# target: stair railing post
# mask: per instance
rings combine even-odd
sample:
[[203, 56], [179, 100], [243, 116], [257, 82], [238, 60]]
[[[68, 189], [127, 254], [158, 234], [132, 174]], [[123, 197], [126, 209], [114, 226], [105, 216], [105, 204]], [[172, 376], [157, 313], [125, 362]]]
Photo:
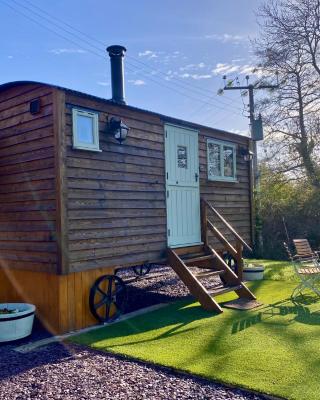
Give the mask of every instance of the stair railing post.
[[202, 198], [201, 200], [200, 206], [201, 222], [201, 238], [205, 246], [209, 245], [208, 244], [208, 238], [207, 219], [207, 209], [205, 201]]
[[243, 251], [243, 246], [241, 242], [237, 240], [236, 245], [237, 257], [236, 257], [238, 272], [237, 270], [238, 277], [240, 280], [241, 282], [243, 279], [243, 273], [244, 263], [242, 255]]

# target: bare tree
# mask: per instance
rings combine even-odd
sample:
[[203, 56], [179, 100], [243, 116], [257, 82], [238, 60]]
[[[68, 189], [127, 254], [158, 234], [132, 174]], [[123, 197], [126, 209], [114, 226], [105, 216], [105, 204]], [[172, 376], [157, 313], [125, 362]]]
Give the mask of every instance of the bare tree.
[[320, 190], [320, 121], [319, 117], [320, 105], [320, 30], [319, 26], [320, 6], [320, 0], [273, 0], [266, 3], [258, 12], [258, 18], [261, 30], [260, 37], [255, 43], [255, 50], [265, 71], [271, 76], [277, 73], [279, 78], [279, 89], [260, 102], [260, 107], [267, 125], [267, 132], [265, 146], [268, 161], [280, 172], [287, 172], [291, 178], [307, 177], [312, 185]]

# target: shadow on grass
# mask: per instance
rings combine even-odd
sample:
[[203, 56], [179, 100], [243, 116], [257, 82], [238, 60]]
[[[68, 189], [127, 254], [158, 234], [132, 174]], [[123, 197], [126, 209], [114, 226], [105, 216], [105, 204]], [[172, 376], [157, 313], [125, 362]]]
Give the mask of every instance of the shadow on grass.
[[233, 323], [231, 333], [234, 334], [249, 328], [257, 324], [262, 323], [271, 318], [292, 315], [294, 316], [294, 321], [305, 324], [312, 325], [320, 325], [320, 311], [311, 312], [307, 306], [317, 303], [320, 299], [318, 297], [306, 296], [302, 296], [294, 301], [291, 299], [286, 299], [280, 302], [274, 303], [259, 309], [260, 310], [253, 315], [249, 315], [244, 318]]
[[134, 334], [158, 330], [164, 328], [168, 328], [163, 332], [159, 332], [158, 336], [153, 336], [152, 338], [139, 341], [131, 342], [126, 341], [122, 344], [115, 344], [114, 346], [126, 345], [147, 342], [172, 337], [179, 334], [191, 331], [196, 328], [187, 328], [190, 323], [214, 317], [220, 314], [205, 311], [198, 305], [188, 307], [190, 300], [183, 300], [169, 305], [168, 308], [158, 310], [153, 313], [154, 318], [150, 319], [143, 315], [134, 318], [134, 321], [129, 320], [120, 322], [114, 325], [108, 325], [105, 329], [101, 329], [73, 338], [74, 342], [88, 345], [92, 345], [97, 342], [112, 338], [112, 339], [132, 336]]

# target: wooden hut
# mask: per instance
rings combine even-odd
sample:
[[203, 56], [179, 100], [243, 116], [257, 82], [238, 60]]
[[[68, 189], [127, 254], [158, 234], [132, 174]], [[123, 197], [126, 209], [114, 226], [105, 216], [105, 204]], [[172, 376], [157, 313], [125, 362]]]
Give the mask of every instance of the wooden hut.
[[[53, 85], [25, 81], [6, 83], [0, 87], [0, 302], [24, 301], [36, 304], [39, 318], [54, 332], [64, 332], [88, 326], [97, 322], [89, 308], [89, 294], [94, 282], [103, 275], [114, 275], [117, 268], [152, 263], [166, 262], [170, 264], [204, 307], [210, 310], [222, 310], [196, 274], [192, 273], [193, 266], [206, 268], [202, 274], [223, 274], [224, 291], [235, 290], [240, 297], [254, 298], [241, 281], [242, 247], [250, 245], [252, 236], [250, 140], [246, 137], [202, 126], [129, 106], [124, 103], [123, 90], [115, 72], [121, 63], [124, 50], [116, 49], [114, 56], [120, 64], [113, 66], [113, 99], [107, 100]], [[223, 250], [238, 264], [234, 272], [222, 258]], [[126, 134], [126, 126], [130, 129], [124, 142], [119, 144]]]

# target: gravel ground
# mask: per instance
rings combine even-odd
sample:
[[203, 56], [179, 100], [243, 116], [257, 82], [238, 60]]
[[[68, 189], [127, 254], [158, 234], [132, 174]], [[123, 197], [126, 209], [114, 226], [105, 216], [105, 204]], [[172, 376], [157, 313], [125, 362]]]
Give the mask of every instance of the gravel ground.
[[[165, 303], [184, 298], [190, 297], [190, 294], [187, 288], [177, 276], [171, 267], [165, 266], [154, 266], [146, 277], [140, 278], [136, 281], [132, 281], [127, 285], [128, 295], [128, 300], [125, 312], [130, 312], [145, 307], [161, 303]], [[131, 269], [123, 269], [116, 274], [124, 280], [134, 278], [136, 276]], [[222, 283], [219, 278], [209, 280], [202, 280], [208, 287], [212, 287]]]
[[[229, 388], [207, 381], [175, 373], [167, 369], [149, 365], [108, 354], [99, 352], [79, 346], [54, 343], [25, 354], [18, 353], [13, 350], [16, 346], [47, 337], [47, 333], [40, 329], [36, 329], [31, 338], [25, 339], [12, 344], [0, 345], [0, 400], [59, 399], [63, 400], [112, 399], [136, 400], [140, 399], [157, 400], [193, 399], [240, 400], [260, 400], [264, 397]], [[150, 272], [148, 279], [141, 279], [131, 282], [128, 286], [129, 301], [126, 312], [132, 311], [155, 304], [169, 302], [189, 296], [189, 292], [169, 267], [161, 266]], [[131, 270], [121, 270], [118, 275], [125, 279], [129, 279], [134, 276]], [[215, 280], [212, 285], [219, 284], [219, 280]]]
[[128, 400], [132, 399], [165, 400], [185, 399], [248, 400], [258, 400], [262, 397], [235, 389], [231, 389], [203, 380], [171, 372], [163, 368], [155, 367], [107, 354], [101, 353], [75, 345], [64, 345], [56, 343], [27, 354], [17, 356], [14, 351], [7, 351], [0, 359], [0, 400], [12, 399], [19, 400], [35, 399], [76, 400], [99, 399]]

